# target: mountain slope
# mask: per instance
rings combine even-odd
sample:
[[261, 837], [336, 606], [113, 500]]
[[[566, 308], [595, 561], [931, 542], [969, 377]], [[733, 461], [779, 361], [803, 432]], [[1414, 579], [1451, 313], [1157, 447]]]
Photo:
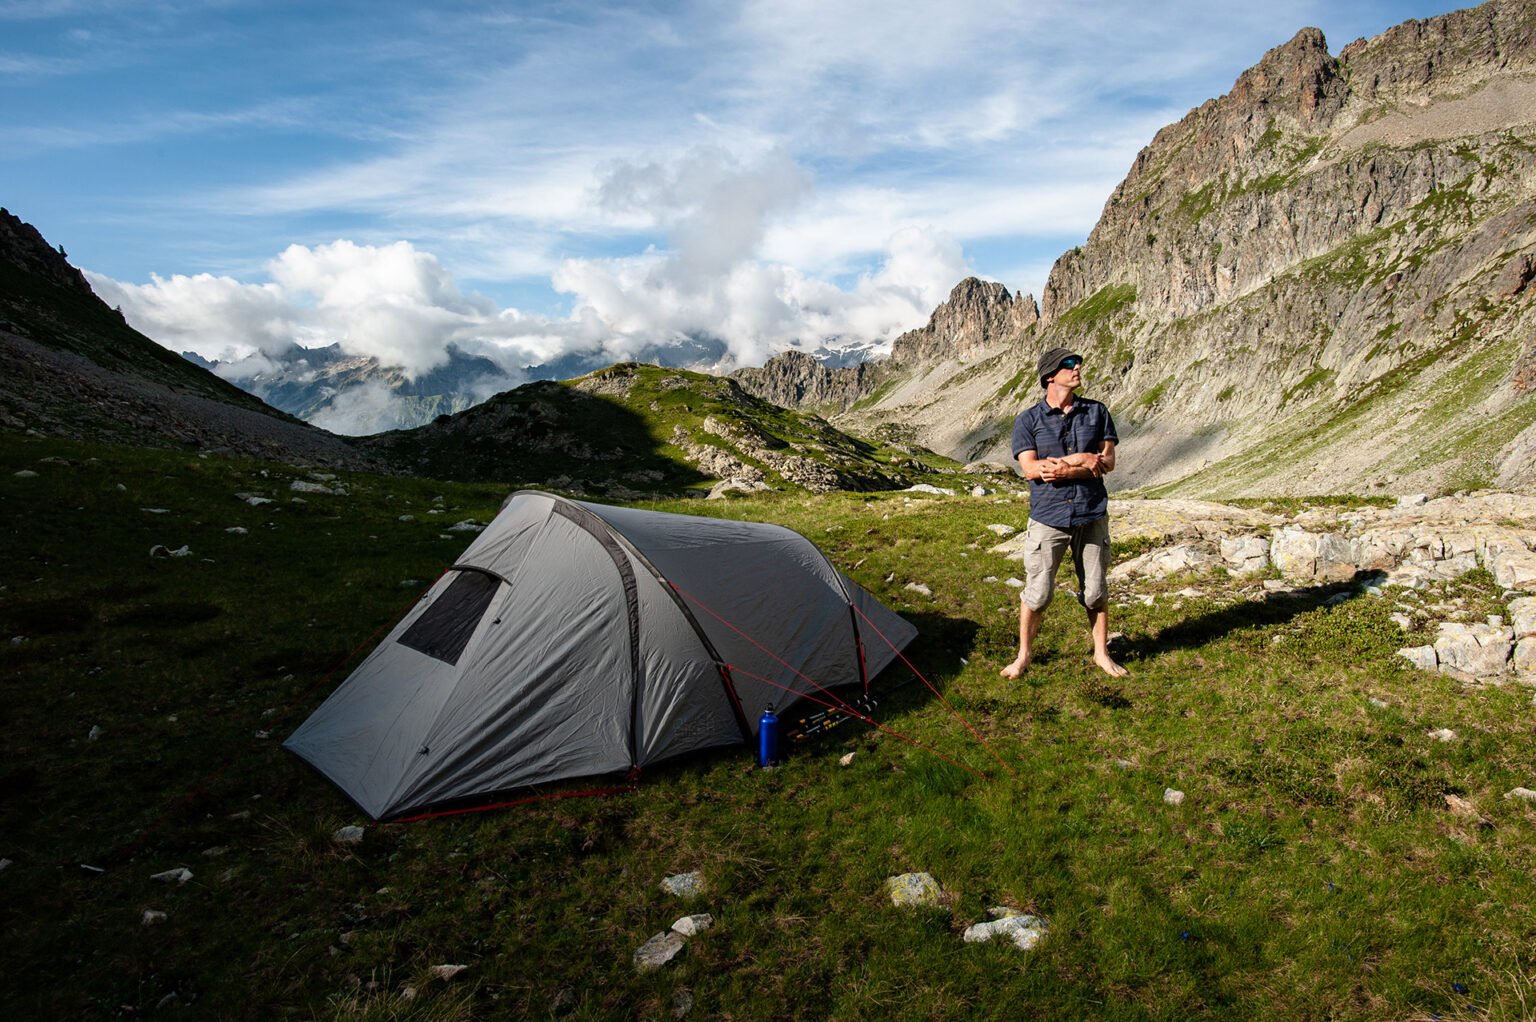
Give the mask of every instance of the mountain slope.
[[1006, 459], [1012, 414], [1039, 396], [1032, 365], [1039, 350], [1059, 344], [1081, 351], [1089, 360], [1088, 392], [1110, 404], [1122, 429], [1125, 451], [1117, 486], [1165, 487], [1205, 495], [1536, 485], [1536, 287], [1536, 6], [1497, 0], [1474, 9], [1405, 24], [1330, 56], [1320, 31], [1306, 29], [1239, 77], [1233, 89], [1159, 132], [1108, 201], [1086, 244], [1061, 256], [1049, 276], [1038, 325], [1002, 320], [967, 350], [934, 353], [915, 366], [893, 365], [883, 393], [836, 419], [844, 428], [865, 429], [881, 422], [915, 423], [925, 444], [958, 458]]
[[252, 396], [141, 335], [97, 298], [82, 275], [30, 225], [0, 208], [0, 429], [153, 446], [183, 446], [307, 464], [361, 467], [373, 464], [341, 439], [277, 411]]

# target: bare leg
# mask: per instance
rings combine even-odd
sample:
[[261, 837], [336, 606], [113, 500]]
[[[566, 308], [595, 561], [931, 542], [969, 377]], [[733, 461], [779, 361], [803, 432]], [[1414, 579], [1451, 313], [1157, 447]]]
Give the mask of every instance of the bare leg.
[[1094, 649], [1093, 658], [1096, 664], [1107, 674], [1113, 677], [1121, 677], [1129, 674], [1128, 670], [1111, 658], [1108, 649], [1108, 619], [1107, 606], [1087, 610]]
[[1039, 631], [1043, 618], [1044, 610], [1035, 611], [1021, 601], [1020, 608], [1019, 636], [1020, 644], [1017, 659], [999, 672], [1006, 679], [1019, 679], [1027, 669], [1031, 661], [1033, 643]]

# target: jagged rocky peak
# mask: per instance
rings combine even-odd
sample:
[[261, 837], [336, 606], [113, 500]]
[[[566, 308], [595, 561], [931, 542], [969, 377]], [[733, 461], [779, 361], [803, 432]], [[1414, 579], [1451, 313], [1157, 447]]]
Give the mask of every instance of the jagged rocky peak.
[[47, 280], [51, 283], [95, 297], [83, 274], [69, 263], [64, 252], [51, 246], [34, 226], [19, 219], [4, 208], [0, 208], [0, 260]]
[[870, 391], [875, 367], [867, 363], [831, 369], [807, 353], [791, 349], [776, 355], [760, 368], [743, 368], [732, 373], [731, 378], [750, 394], [786, 408], [816, 408], [831, 411], [845, 410]]
[[1040, 311], [1032, 295], [1011, 292], [1002, 284], [968, 277], [956, 285], [947, 300], [935, 309], [927, 325], [900, 335], [893, 344], [891, 363], [902, 365], [933, 363], [949, 359], [971, 359], [995, 347], [1016, 339], [1040, 320]]

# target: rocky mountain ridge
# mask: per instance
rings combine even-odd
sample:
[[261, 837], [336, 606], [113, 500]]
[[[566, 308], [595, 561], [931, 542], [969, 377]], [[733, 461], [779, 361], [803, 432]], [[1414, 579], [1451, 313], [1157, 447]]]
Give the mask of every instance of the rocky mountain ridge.
[[1033, 323], [999, 298], [1007, 289], [968, 281], [933, 318], [952, 327], [911, 342], [871, 377], [835, 421], [856, 433], [898, 423], [927, 446], [961, 460], [1009, 460], [1008, 428], [1017, 409], [1039, 398], [1032, 365], [1040, 349], [1060, 344], [1088, 356], [1088, 394], [1108, 402], [1121, 428], [1123, 456], [1116, 486], [1217, 495], [1536, 486], [1536, 302], [1536, 7], [1516, 0], [1494, 0], [1479, 7], [1401, 26], [1330, 55], [1321, 32], [1305, 29], [1239, 76], [1232, 90], [1157, 133], [1114, 192], [1085, 244], [1056, 261]]

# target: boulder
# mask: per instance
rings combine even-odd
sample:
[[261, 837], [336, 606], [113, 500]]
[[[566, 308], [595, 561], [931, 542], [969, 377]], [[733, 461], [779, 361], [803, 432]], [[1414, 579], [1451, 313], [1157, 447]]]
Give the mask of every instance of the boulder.
[[1434, 648], [1438, 661], [1438, 668], [1444, 673], [1460, 672], [1475, 678], [1492, 678], [1505, 674], [1512, 651], [1512, 634], [1509, 628], [1479, 623], [1468, 624], [1453, 622], [1440, 623]]
[[1270, 544], [1261, 537], [1249, 535], [1229, 538], [1223, 537], [1219, 542], [1219, 552], [1222, 559], [1233, 573], [1240, 575], [1262, 572], [1268, 567]]
[[937, 881], [927, 872], [918, 872], [892, 876], [887, 879], [887, 887], [893, 904], [899, 907], [940, 907], [942, 894]]
[[1276, 530], [1271, 539], [1269, 554], [1271, 562], [1286, 578], [1312, 582], [1326, 582], [1349, 581], [1355, 577], [1360, 554], [1358, 544], [1338, 533], [1313, 533], [1294, 526]]

